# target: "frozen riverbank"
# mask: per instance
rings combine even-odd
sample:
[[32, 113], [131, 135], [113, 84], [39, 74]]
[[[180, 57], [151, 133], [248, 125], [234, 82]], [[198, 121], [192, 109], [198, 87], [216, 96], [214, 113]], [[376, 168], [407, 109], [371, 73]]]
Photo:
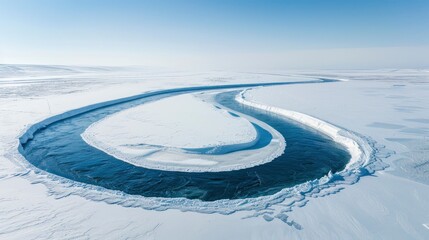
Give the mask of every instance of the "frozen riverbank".
[[[323, 119], [372, 138], [397, 154], [384, 161], [391, 165], [389, 171], [394, 174], [429, 184], [429, 177], [427, 173], [429, 169], [428, 158], [428, 144], [429, 102], [427, 98], [429, 75], [426, 71], [413, 71], [409, 70], [384, 72], [375, 70], [363, 75], [358, 72], [331, 74], [327, 76], [334, 78], [348, 78], [349, 82], [340, 82], [336, 84], [313, 86], [296, 86], [272, 88], [259, 88], [247, 92], [246, 96], [249, 101], [262, 102], [275, 108], [285, 108], [292, 111], [297, 111]], [[312, 98], [302, 97], [301, 93], [305, 91]], [[273, 97], [285, 94], [284, 98]]]
[[362, 139], [350, 132], [311, 116], [298, 112], [280, 108], [279, 107], [271, 106], [256, 102], [248, 101], [245, 96], [246, 91], [243, 91], [235, 97], [236, 101], [247, 106], [280, 115], [281, 116], [290, 119], [307, 126], [319, 132], [328, 136], [340, 144], [347, 148], [347, 149], [351, 155], [351, 158], [346, 168], [352, 168], [353, 166], [358, 168], [367, 164], [370, 160], [373, 149], [369, 145], [366, 141]]

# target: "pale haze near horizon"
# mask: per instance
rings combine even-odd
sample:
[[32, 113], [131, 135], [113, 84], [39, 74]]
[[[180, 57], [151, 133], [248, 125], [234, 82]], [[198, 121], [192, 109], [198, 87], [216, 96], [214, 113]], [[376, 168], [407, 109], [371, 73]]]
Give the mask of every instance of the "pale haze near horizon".
[[89, 1], [76, 0], [6, 1], [0, 0], [0, 64], [124, 65], [160, 66], [184, 68], [248, 69], [354, 69], [395, 68], [429, 68], [429, 2], [416, 0], [404, 1], [242, 1]]

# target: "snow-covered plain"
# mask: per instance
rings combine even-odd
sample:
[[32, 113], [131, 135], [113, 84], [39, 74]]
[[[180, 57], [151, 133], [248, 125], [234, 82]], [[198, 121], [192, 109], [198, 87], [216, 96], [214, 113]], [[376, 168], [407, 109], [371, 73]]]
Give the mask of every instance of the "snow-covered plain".
[[[96, 68], [20, 66], [4, 66], [0, 67], [14, 70], [1, 72], [0, 85], [0, 224], [0, 238], [11, 239], [81, 239], [96, 238], [111, 239], [126, 238], [161, 239], [331, 239], [427, 239], [429, 235], [429, 188], [427, 184], [428, 108], [429, 72], [415, 70], [339, 72], [249, 73], [206, 72], [200, 73], [171, 72], [161, 69], [147, 69]], [[126, 198], [120, 193], [110, 193], [55, 177], [33, 168], [22, 159], [17, 150], [18, 138], [27, 127], [50, 116], [91, 104], [137, 94], [150, 90], [183, 86], [207, 85], [231, 83], [303, 80], [309, 75], [335, 78], [352, 79], [347, 82], [257, 88], [246, 93], [246, 99], [268, 105], [305, 113], [371, 138], [389, 149], [385, 151], [377, 144], [378, 156], [383, 161], [390, 164], [390, 168], [375, 173], [374, 177], [364, 177], [356, 184], [330, 184], [325, 188], [313, 188], [310, 195], [291, 194], [289, 198], [280, 198], [278, 204], [258, 211], [240, 211], [229, 214], [208, 214], [191, 211], [183, 212], [173, 209], [158, 211], [138, 207], [132, 197]], [[38, 75], [33, 78], [31, 73], [26, 74], [27, 69], [38, 69]]]

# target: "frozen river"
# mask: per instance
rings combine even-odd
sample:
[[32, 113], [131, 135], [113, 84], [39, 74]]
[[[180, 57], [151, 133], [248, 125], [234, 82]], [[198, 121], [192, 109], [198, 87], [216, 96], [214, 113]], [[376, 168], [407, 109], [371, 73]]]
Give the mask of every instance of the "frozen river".
[[[120, 103], [72, 116], [53, 123], [35, 132], [31, 139], [22, 144], [22, 152], [26, 159], [38, 168], [69, 179], [131, 194], [152, 197], [200, 199], [206, 201], [212, 201], [222, 199], [236, 199], [253, 198], [276, 193], [285, 188], [289, 188], [302, 183], [320, 178], [330, 173], [334, 173], [343, 169], [350, 159], [349, 153], [340, 145], [328, 137], [303, 125], [266, 112], [246, 107], [238, 103], [234, 100], [238, 92], [219, 93], [215, 98], [218, 103], [227, 108], [252, 117], [267, 124], [275, 129], [286, 139], [287, 145], [284, 153], [270, 162], [261, 165], [233, 171], [211, 172], [198, 173], [190, 172], [164, 171], [139, 167], [118, 159], [108, 154], [87, 144], [80, 136], [85, 129], [92, 123], [109, 115], [127, 108], [173, 95], [174, 93], [154, 95], [140, 98], [130, 102]], [[253, 122], [260, 138], [252, 145], [235, 151], [250, 151], [255, 154], [270, 143], [273, 137], [271, 133]], [[217, 154], [229, 159], [230, 162], [239, 162], [237, 155]]]
[[[429, 229], [428, 147], [428, 92], [429, 72], [425, 70], [310, 71], [251, 73], [223, 72], [185, 72], [148, 69], [108, 68], [84, 68], [64, 66], [1, 65], [0, 85], [0, 239], [119, 239], [124, 237], [150, 239], [286, 239], [428, 239]], [[356, 166], [340, 166], [337, 172], [290, 187], [281, 182], [277, 191], [274, 174], [259, 182], [249, 169], [277, 163], [279, 157], [259, 165], [238, 169], [232, 172], [250, 173], [243, 183], [251, 189], [261, 184], [274, 194], [258, 192], [239, 193], [241, 198], [228, 199], [226, 194], [201, 200], [207, 186], [201, 184], [196, 188], [188, 188], [188, 197], [148, 197], [138, 194], [127, 194], [124, 189], [98, 186], [97, 171], [105, 170], [96, 161], [91, 168], [91, 162], [62, 162], [59, 167], [54, 160], [64, 152], [59, 148], [43, 153], [43, 146], [37, 145], [40, 154], [53, 163], [48, 166], [33, 166], [18, 150], [20, 136], [22, 143], [28, 137], [27, 151], [32, 141], [46, 141], [46, 148], [55, 142], [25, 134], [32, 130], [51, 131], [56, 127], [56, 119], [63, 130], [56, 133], [58, 142], [74, 139], [88, 149], [95, 149], [84, 142], [80, 135], [87, 126], [103, 116], [84, 120], [80, 130], [64, 136], [67, 121], [73, 121], [78, 108], [82, 116], [100, 110], [108, 115], [108, 109], [118, 104], [117, 99], [130, 100], [124, 106], [131, 107], [131, 101], [156, 91], [177, 88], [187, 89], [208, 86], [219, 86], [218, 92], [237, 91], [222, 89], [220, 85], [279, 82], [295, 82], [299, 80], [310, 84], [275, 85], [268, 87], [245, 86], [254, 88], [241, 93], [237, 100], [247, 106], [237, 105], [234, 111], [235, 101], [222, 101], [222, 95], [210, 103], [231, 112], [273, 134], [267, 123], [276, 132], [282, 132], [281, 126], [301, 127], [306, 135], [314, 132], [318, 137], [354, 134], [367, 144], [370, 151], [368, 157], [381, 165], [360, 163]], [[128, 167], [167, 174], [171, 172], [137, 166], [100, 150], [96, 153]], [[292, 133], [284, 131], [285, 144], [284, 159], [292, 148]], [[183, 176], [225, 173], [229, 171], [211, 172], [180, 172]], [[327, 83], [310, 83], [320, 78], [350, 80]], [[67, 171], [73, 176], [65, 177], [52, 173], [52, 169]], [[306, 126], [285, 120], [285, 116], [306, 122]], [[86, 167], [94, 170], [92, 179], [81, 169]], [[93, 183], [89, 184], [72, 178], [89, 178]], [[199, 142], [190, 148], [200, 148], [205, 142]], [[251, 144], [253, 137], [239, 140]], [[218, 157], [225, 154], [204, 154], [211, 157]], [[251, 151], [247, 146], [236, 153]], [[169, 146], [181, 147], [190, 145], [170, 144]], [[350, 149], [341, 144], [339, 150]], [[270, 115], [266, 120], [261, 116], [266, 114]]]

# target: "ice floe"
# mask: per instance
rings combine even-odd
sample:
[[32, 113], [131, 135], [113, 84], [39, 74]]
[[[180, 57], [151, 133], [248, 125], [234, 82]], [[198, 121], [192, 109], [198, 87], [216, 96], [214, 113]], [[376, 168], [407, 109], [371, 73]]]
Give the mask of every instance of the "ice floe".
[[[185, 94], [166, 98], [153, 102], [148, 103], [122, 111], [107, 117], [93, 124], [82, 134], [82, 138], [89, 144], [117, 158], [137, 166], [155, 169], [175, 171], [200, 172], [227, 171], [251, 167], [270, 161], [283, 152], [285, 147], [284, 138], [275, 130], [269, 126], [255, 119], [250, 122], [248, 117], [243, 117], [239, 114], [217, 107], [191, 94]], [[270, 144], [261, 149], [239, 151], [254, 146], [260, 139], [260, 134], [255, 124], [261, 126], [270, 132], [272, 136]]]

